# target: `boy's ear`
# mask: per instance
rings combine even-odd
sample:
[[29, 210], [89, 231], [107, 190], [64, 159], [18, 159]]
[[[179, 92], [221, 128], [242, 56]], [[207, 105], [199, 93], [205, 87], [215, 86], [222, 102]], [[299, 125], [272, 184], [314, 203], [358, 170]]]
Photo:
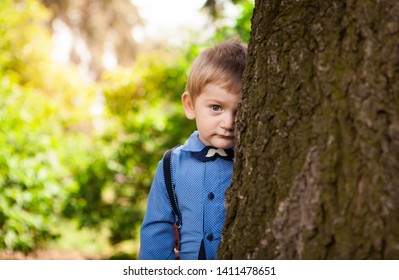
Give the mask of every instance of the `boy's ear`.
[[185, 114], [187, 118], [191, 120], [195, 119], [195, 115], [194, 104], [188, 92], [184, 92], [182, 95], [182, 102]]

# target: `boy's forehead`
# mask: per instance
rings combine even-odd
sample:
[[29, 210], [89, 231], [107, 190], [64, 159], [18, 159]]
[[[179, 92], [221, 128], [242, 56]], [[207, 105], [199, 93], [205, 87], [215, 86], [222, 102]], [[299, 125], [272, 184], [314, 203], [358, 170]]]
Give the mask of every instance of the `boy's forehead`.
[[242, 98], [242, 94], [241, 92], [237, 93], [236, 92], [232, 92], [220, 86], [221, 85], [210, 84], [203, 89], [200, 94], [201, 98], [206, 101], [227, 101], [227, 102], [235, 100], [240, 99]]
[[214, 83], [209, 83], [201, 90], [200, 94], [204, 92], [212, 93], [216, 92], [216, 93], [221, 92], [228, 93], [226, 94], [233, 95], [242, 95], [242, 91], [241, 89], [237, 90], [238, 89], [233, 90], [228, 87], [226, 83], [218, 83], [212, 82]]

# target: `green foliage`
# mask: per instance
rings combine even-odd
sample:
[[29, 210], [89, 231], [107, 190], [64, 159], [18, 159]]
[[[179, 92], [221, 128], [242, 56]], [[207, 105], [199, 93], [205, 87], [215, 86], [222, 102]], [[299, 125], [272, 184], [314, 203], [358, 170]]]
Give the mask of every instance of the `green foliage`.
[[242, 1], [237, 4], [241, 7], [241, 13], [236, 20], [236, 22], [234, 26], [234, 29], [242, 40], [247, 43], [249, 42], [250, 36], [251, 26], [251, 22], [254, 6], [254, 1], [249, 0], [251, 1]]
[[[241, 11], [238, 17], [234, 19], [234, 23], [229, 25], [223, 24], [223, 19], [215, 19], [215, 23], [217, 27], [216, 29], [216, 33], [214, 37], [216, 41], [222, 41], [231, 38], [240, 38], [243, 42], [247, 43], [249, 42], [251, 27], [251, 21], [254, 5], [254, 0], [240, 0], [238, 1], [234, 1], [234, 5]], [[222, 20], [222, 24], [218, 23]]]
[[[31, 0], [18, 2], [7, 0], [0, 3], [0, 32], [2, 39], [0, 43], [0, 238], [0, 249], [10, 249], [24, 251], [32, 250], [47, 240], [58, 236], [54, 226], [70, 191], [78, 187], [71, 171], [73, 167], [70, 160], [77, 148], [69, 149], [74, 135], [67, 132], [83, 122], [81, 113], [77, 113], [71, 101], [77, 86], [87, 92], [84, 96], [90, 96], [90, 90], [78, 83], [70, 83], [65, 77], [73, 79], [78, 77], [77, 73], [69, 72], [67, 76], [52, 63], [48, 54], [51, 47], [49, 34], [45, 28], [46, 10], [36, 1]], [[80, 106], [86, 106], [88, 102], [82, 102]], [[83, 118], [88, 121], [87, 115]]]
[[0, 248], [10, 248], [27, 251], [37, 245], [41, 241], [54, 236], [50, 229], [50, 224], [54, 221], [56, 213], [60, 213], [60, 206], [66, 197], [68, 189], [74, 186], [59, 150], [59, 140], [54, 134], [59, 128], [48, 116], [53, 113], [53, 109], [35, 91], [24, 91], [16, 85], [11, 84], [3, 77], [0, 86], [0, 132], [0, 194], [0, 234], [3, 238], [0, 242]]
[[[14, 1], [5, 0], [0, 3], [0, 35], [2, 39], [0, 45], [0, 164], [0, 248], [12, 248], [18, 250], [27, 251], [33, 247], [39, 242], [52, 236], [49, 226], [53, 210], [53, 201], [63, 196], [57, 192], [58, 181], [51, 165], [60, 166], [60, 160], [57, 154], [47, 147], [56, 145], [52, 133], [53, 123], [41, 124], [47, 114], [52, 111], [51, 106], [41, 102], [42, 97], [29, 87], [23, 88], [16, 83], [22, 83], [27, 78], [22, 74], [26, 64], [36, 59], [35, 54], [29, 47], [28, 43], [37, 26], [33, 24], [26, 27], [17, 32], [17, 28], [35, 20], [34, 15], [43, 11], [31, 1], [25, 3], [31, 7], [29, 11], [21, 7], [17, 11]], [[63, 173], [64, 169], [58, 168], [57, 174]], [[43, 137], [40, 133], [45, 133]]]

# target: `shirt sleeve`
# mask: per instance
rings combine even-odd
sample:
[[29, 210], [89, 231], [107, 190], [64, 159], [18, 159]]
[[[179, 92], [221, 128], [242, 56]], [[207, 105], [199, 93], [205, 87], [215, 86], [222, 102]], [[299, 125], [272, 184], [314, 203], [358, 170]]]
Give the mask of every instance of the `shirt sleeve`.
[[163, 166], [162, 159], [158, 165], [152, 185], [149, 194], [145, 216], [140, 231], [140, 244], [139, 259], [144, 260], [158, 260], [173, 259], [175, 258], [173, 248], [174, 235], [173, 231], [174, 217], [164, 181]]

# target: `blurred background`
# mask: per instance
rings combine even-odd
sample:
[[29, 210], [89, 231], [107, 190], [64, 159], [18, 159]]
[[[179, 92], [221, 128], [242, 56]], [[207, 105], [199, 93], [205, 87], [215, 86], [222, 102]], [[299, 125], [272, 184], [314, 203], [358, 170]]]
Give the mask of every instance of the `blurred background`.
[[180, 97], [184, 90], [187, 75], [191, 64], [201, 50], [225, 39], [236, 38], [248, 43], [254, 0], [14, 0], [0, 0], [0, 259], [137, 259], [139, 229], [145, 209], [147, 196], [155, 169], [165, 150], [183, 142], [193, 132], [194, 124], [185, 119], [180, 103]]

